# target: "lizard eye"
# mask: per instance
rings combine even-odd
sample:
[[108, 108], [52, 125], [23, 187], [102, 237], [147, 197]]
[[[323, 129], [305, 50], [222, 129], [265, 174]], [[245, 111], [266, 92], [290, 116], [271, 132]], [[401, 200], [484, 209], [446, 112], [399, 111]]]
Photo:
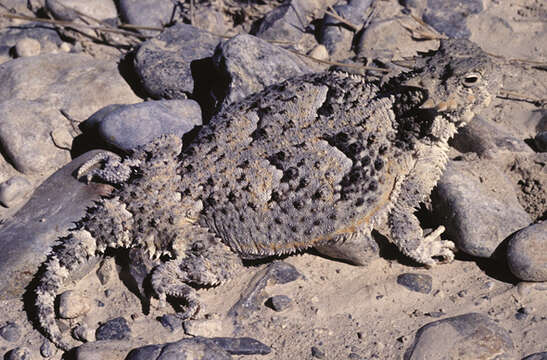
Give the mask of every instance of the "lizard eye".
[[480, 83], [481, 77], [482, 76], [478, 73], [468, 73], [462, 80], [462, 84], [466, 87], [473, 87]]

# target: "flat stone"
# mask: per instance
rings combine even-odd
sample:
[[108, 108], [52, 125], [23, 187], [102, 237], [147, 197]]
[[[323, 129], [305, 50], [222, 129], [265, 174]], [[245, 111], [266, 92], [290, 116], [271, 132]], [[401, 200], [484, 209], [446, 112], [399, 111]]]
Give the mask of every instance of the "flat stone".
[[230, 337], [217, 337], [209, 339], [230, 354], [235, 355], [265, 355], [271, 353], [271, 348], [267, 346], [261, 342], [255, 339], [247, 337], [234, 338]]
[[539, 352], [541, 353], [537, 353], [529, 355], [521, 359], [524, 360], [547, 360], [547, 352]]
[[6, 181], [0, 184], [0, 204], [6, 207], [9, 207], [24, 199], [33, 189], [32, 185], [25, 177], [21, 176], [13, 176]]
[[104, 20], [118, 17], [116, 7], [114, 1], [110, 0], [95, 0], [91, 2], [76, 0], [46, 0], [45, 3], [47, 8], [54, 18], [59, 20], [72, 21], [80, 18], [79, 12], [99, 20]]
[[134, 344], [129, 343], [125, 340], [104, 340], [102, 341], [97, 341], [85, 343], [78, 347], [75, 351], [75, 360], [124, 360]]
[[451, 38], [469, 38], [471, 34], [466, 23], [466, 19], [471, 15], [480, 13], [483, 9], [483, 4], [481, 0], [462, 0], [455, 2], [448, 0], [428, 0], [423, 16], [423, 20], [434, 28], [439, 32], [446, 35]]
[[11, 59], [15, 55], [11, 49], [19, 43], [19, 42], [26, 39], [30, 39], [38, 41], [40, 45], [40, 53], [44, 54], [56, 52], [63, 42], [60, 36], [53, 25], [36, 22], [31, 22], [19, 25], [20, 26], [7, 27], [0, 30], [0, 42], [5, 48], [5, 56]]
[[425, 274], [421, 274], [405, 273], [397, 276], [397, 283], [403, 286], [412, 291], [427, 294], [431, 293], [432, 285], [432, 276]]
[[122, 151], [128, 151], [145, 144], [162, 135], [172, 133], [180, 137], [191, 130], [194, 126], [202, 124], [201, 108], [198, 103], [192, 100], [159, 100], [157, 101], [148, 101], [136, 104], [121, 106], [109, 106], [114, 109], [110, 112], [101, 111], [91, 116], [89, 120], [95, 123], [97, 133], [104, 142]]
[[129, 327], [126, 319], [122, 317], [120, 317], [109, 320], [97, 328], [96, 333], [96, 340], [119, 340], [128, 339], [132, 330]]
[[185, 99], [188, 95], [193, 93], [195, 87], [193, 73], [194, 68], [201, 61], [212, 56], [217, 45], [221, 38], [187, 24], [180, 23], [168, 28], [158, 36], [144, 42], [136, 53], [134, 63], [136, 71], [146, 92], [152, 97], [158, 99], [162, 98], [169, 99]]
[[288, 296], [284, 295], [278, 295], [271, 297], [267, 300], [265, 304], [269, 307], [276, 311], [282, 311], [288, 308], [292, 305], [292, 301]]
[[168, 329], [172, 332], [182, 329], [182, 321], [180, 317], [179, 317], [175, 314], [163, 314], [165, 315], [161, 316], [159, 320], [163, 327], [167, 328]]
[[24, 293], [25, 287], [35, 275], [39, 267], [46, 259], [46, 255], [59, 237], [67, 235], [68, 229], [72, 227], [76, 221], [83, 217], [88, 207], [101, 196], [109, 193], [112, 187], [108, 185], [92, 183], [86, 184], [75, 179], [73, 174], [82, 164], [96, 155], [100, 151], [91, 151], [75, 159], [44, 181], [34, 192], [31, 198], [15, 215], [0, 226], [0, 237], [2, 241], [2, 250], [0, 254], [0, 271], [3, 275], [0, 279], [0, 300], [5, 300], [18, 298]]
[[450, 161], [433, 194], [433, 204], [435, 212], [442, 218], [441, 223], [445, 225], [447, 238], [455, 242], [459, 249], [470, 255], [481, 257], [491, 257], [502, 241], [514, 232], [529, 225], [531, 221], [529, 214], [524, 211], [517, 200], [513, 186], [499, 169], [489, 160], [475, 160], [471, 161]]
[[508, 242], [507, 257], [508, 264], [511, 271], [515, 276], [524, 281], [547, 281], [547, 220], [525, 228], [512, 235]]
[[181, 341], [159, 345], [149, 345], [132, 350], [124, 360], [164, 360], [187, 359], [229, 360], [232, 359], [231, 355], [216, 344], [210, 339], [198, 337], [179, 340]]
[[417, 331], [413, 345], [409, 348], [404, 357], [405, 360], [431, 359], [461, 359], [506, 360], [513, 359], [513, 343], [508, 332], [485, 315], [478, 313], [470, 313], [432, 322], [425, 325]]
[[[163, 27], [171, 22], [172, 16], [176, 11], [178, 6], [175, 2], [169, 1], [145, 0], [119, 0], [118, 4], [120, 11], [120, 16], [124, 22], [134, 25], [142, 26], [163, 28]], [[158, 35], [159, 31], [147, 30], [139, 30], [138, 31], [147, 35]]]
[[313, 72], [313, 68], [298, 56], [289, 51], [251, 35], [241, 34], [221, 43], [218, 47], [213, 58], [214, 63], [225, 82], [222, 107], [238, 101], [251, 94], [261, 91], [267, 86], [275, 84], [292, 77], [303, 74]]

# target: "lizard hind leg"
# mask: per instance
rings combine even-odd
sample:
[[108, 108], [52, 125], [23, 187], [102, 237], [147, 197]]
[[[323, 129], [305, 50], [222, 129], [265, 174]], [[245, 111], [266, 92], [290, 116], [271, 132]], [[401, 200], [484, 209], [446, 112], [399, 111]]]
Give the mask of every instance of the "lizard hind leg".
[[216, 286], [230, 279], [242, 266], [241, 259], [216, 237], [205, 229], [197, 225], [191, 225], [191, 231], [192, 241], [187, 242], [185, 251], [175, 259], [166, 262], [158, 266], [152, 273], [151, 284], [159, 299], [159, 306], [162, 307], [166, 305], [167, 296], [183, 300], [186, 304], [185, 310], [178, 315], [184, 320], [194, 316], [201, 310], [197, 291], [194, 287], [207, 287]]

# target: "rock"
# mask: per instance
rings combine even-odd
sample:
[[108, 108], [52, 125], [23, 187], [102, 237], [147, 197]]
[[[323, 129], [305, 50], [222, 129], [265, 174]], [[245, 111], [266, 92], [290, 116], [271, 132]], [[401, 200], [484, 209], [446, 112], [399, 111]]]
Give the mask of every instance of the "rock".
[[505, 175], [488, 160], [474, 160], [472, 161], [450, 161], [434, 192], [432, 201], [435, 211], [442, 218], [441, 223], [445, 224], [447, 238], [455, 242], [458, 248], [468, 254], [480, 257], [491, 257], [502, 241], [512, 233], [528, 225], [531, 221], [530, 216], [523, 210], [518, 201], [512, 184], [506, 179]]
[[0, 184], [0, 204], [6, 207], [10, 207], [25, 198], [32, 190], [32, 185], [25, 177], [21, 176], [13, 176], [6, 181]]
[[471, 33], [466, 24], [466, 19], [471, 15], [480, 13], [483, 9], [483, 4], [481, 0], [463, 0], [456, 3], [449, 0], [428, 0], [423, 16], [423, 20], [439, 32], [446, 35], [451, 38], [469, 38]]
[[54, 356], [56, 353], [56, 347], [48, 340], [44, 340], [40, 347], [40, 353], [42, 357], [47, 358]]
[[128, 339], [131, 332], [126, 319], [122, 317], [118, 317], [110, 320], [103, 324], [97, 328], [96, 333], [96, 340], [119, 340]]
[[6, 360], [33, 360], [30, 350], [24, 347], [18, 347], [8, 352], [7, 356], [4, 356]]
[[351, 0], [348, 4], [342, 5], [336, 5], [333, 7], [336, 13], [341, 17], [358, 27], [358, 29], [351, 29], [346, 25], [342, 23], [337, 19], [328, 14], [325, 14], [319, 37], [319, 42], [325, 46], [332, 58], [339, 59], [348, 57], [351, 49], [354, 35], [362, 26], [366, 19], [367, 11], [372, 2], [371, 0]]
[[428, 323], [417, 331], [413, 345], [409, 348], [404, 357], [405, 360], [429, 359], [478, 359], [490, 360], [513, 359], [513, 343], [508, 332], [485, 315], [477, 313], [469, 313]]
[[62, 293], [59, 297], [59, 308], [58, 313], [61, 318], [67, 319], [71, 319], [79, 317], [86, 314], [90, 309], [89, 298], [77, 291], [69, 290]]
[[508, 242], [507, 257], [508, 264], [511, 271], [515, 276], [522, 280], [529, 281], [547, 281], [547, 220], [539, 223], [529, 226], [519, 231], [511, 236]]
[[217, 337], [209, 339], [230, 354], [235, 355], [265, 355], [271, 353], [271, 348], [267, 346], [261, 342], [255, 339], [247, 337], [236, 338], [226, 337]]
[[80, 324], [73, 329], [72, 332], [73, 337], [78, 340], [84, 342], [91, 342], [96, 340], [96, 338], [95, 331], [85, 324]]
[[0, 256], [0, 300], [18, 298], [23, 294], [25, 287], [34, 276], [39, 267], [45, 260], [50, 248], [59, 237], [67, 234], [70, 227], [86, 213], [86, 209], [101, 196], [109, 193], [112, 187], [108, 185], [92, 183], [87, 185], [75, 179], [72, 174], [86, 161], [96, 155], [100, 151], [91, 151], [75, 159], [43, 182], [34, 192], [30, 200], [10, 219], [0, 226], [0, 237], [2, 241], [2, 249]]
[[431, 293], [432, 285], [432, 276], [425, 274], [421, 274], [405, 273], [397, 276], [397, 283], [403, 286], [412, 291], [427, 294]]
[[136, 71], [146, 92], [153, 98], [178, 99], [185, 99], [188, 95], [193, 93], [195, 87], [194, 80], [195, 67], [213, 55], [215, 49], [221, 38], [187, 24], [177, 24], [163, 31], [159, 36], [145, 41], [136, 53], [134, 63]]
[[180, 317], [179, 317], [175, 314], [163, 314], [165, 315], [161, 316], [159, 320], [164, 327], [168, 329], [172, 332], [178, 331], [178, 330], [182, 329], [182, 321]]
[[315, 59], [323, 60], [327, 60], [329, 59], [329, 55], [328, 51], [325, 46], [320, 44], [313, 48], [308, 54], [311, 57]]
[[[118, 4], [120, 12], [120, 16], [124, 22], [134, 25], [142, 26], [162, 28], [172, 22], [172, 16], [176, 13], [178, 6], [176, 2], [170, 1], [142, 0], [137, 1], [133, 0], [119, 0]], [[144, 34], [153, 36], [159, 34], [159, 31], [147, 30], [139, 30], [138, 31]]]
[[136, 248], [129, 249], [128, 264], [128, 286], [138, 291], [142, 300], [146, 303], [150, 301], [145, 288], [145, 281], [157, 263], [151, 260], [149, 256], [144, 249]]
[[261, 91], [264, 87], [281, 82], [289, 78], [314, 71], [311, 67], [304, 62], [300, 57], [280, 47], [271, 44], [254, 36], [242, 34], [221, 43], [218, 47], [213, 58], [214, 63], [225, 82], [222, 108], [251, 94]]
[[534, 143], [537, 148], [539, 152], [547, 152], [547, 131], [542, 131], [537, 134], [534, 139]]
[[325, 357], [325, 353], [319, 348], [315, 346], [312, 346], [311, 349], [311, 353], [312, 357], [319, 359], [324, 359]]
[[236, 318], [244, 318], [249, 316], [252, 312], [260, 310], [266, 297], [264, 290], [267, 285], [283, 284], [294, 281], [302, 276], [292, 265], [281, 261], [274, 261], [269, 266], [255, 274], [248, 287], [242, 294], [239, 301], [232, 307], [228, 313], [229, 316]]
[[11, 322], [8, 322], [8, 323], [0, 328], [0, 337], [1, 337], [7, 341], [11, 342], [15, 342], [18, 341], [21, 335], [21, 331], [19, 326], [15, 323]]
[[96, 341], [83, 344], [76, 349], [74, 359], [77, 360], [124, 360], [133, 346], [133, 344], [127, 342], [126, 340], [120, 341], [111, 340], [111, 341], [106, 340], [104, 341]]
[[476, 153], [481, 157], [492, 159], [501, 157], [506, 160], [514, 157], [513, 154], [518, 153], [530, 154], [534, 152], [525, 142], [513, 136], [494, 123], [486, 120], [479, 116], [475, 116], [465, 127], [461, 128], [451, 141], [450, 144], [462, 153], [472, 152]]
[[160, 100], [158, 101], [148, 101], [137, 104], [122, 106], [110, 107], [114, 109], [109, 112], [99, 110], [98, 115], [92, 115], [89, 119], [96, 127], [97, 134], [101, 137], [104, 142], [122, 151], [128, 151], [138, 146], [143, 145], [164, 134], [173, 133], [181, 137], [197, 125], [202, 125], [201, 110], [199, 104], [192, 100]]
[[211, 340], [203, 337], [194, 337], [196, 338], [183, 339], [179, 341], [160, 345], [149, 345], [132, 350], [124, 360], [148, 360], [193, 359], [228, 360], [232, 359], [231, 355], [225, 351]]
[[192, 24], [198, 28], [204, 30], [217, 34], [224, 34], [228, 33], [231, 29], [226, 22], [223, 14], [215, 9], [213, 6], [202, 6], [206, 4], [202, 4], [199, 8], [195, 9], [193, 16], [193, 20]]
[[101, 263], [97, 271], [97, 276], [99, 280], [102, 285], [106, 285], [115, 275], [116, 268], [115, 259], [114, 257], [106, 257]]
[[39, 55], [41, 50], [41, 45], [39, 41], [31, 38], [24, 38], [16, 42], [15, 50], [17, 57], [26, 57]]
[[[130, 103], [141, 102], [118, 72], [117, 64], [95, 59], [85, 55], [69, 54], [60, 53], [21, 58], [0, 64], [0, 111], [3, 115], [0, 119], [0, 143], [8, 160], [21, 172], [48, 175], [69, 161], [71, 156], [66, 149], [61, 149], [53, 142], [51, 134], [64, 128], [75, 135], [71, 121], [61, 114], [61, 110], [72, 118], [81, 120], [85, 119], [99, 109], [111, 103]], [[38, 72], [41, 76], [35, 77]]]
[[265, 15], [260, 21], [251, 34], [265, 40], [285, 41], [296, 45], [297, 49], [307, 52], [312, 46], [307, 45], [304, 43], [314, 44], [315, 40], [313, 35], [307, 31], [308, 24], [308, 20], [311, 16], [310, 12], [303, 6], [305, 1], [299, 0], [289, 0], [276, 7]]
[[233, 325], [229, 320], [225, 320], [214, 317], [215, 318], [192, 319], [186, 320], [183, 325], [185, 333], [192, 336], [210, 337], [213, 336], [231, 336], [233, 332]]
[[522, 360], [547, 360], [547, 352], [539, 352], [541, 353], [537, 353], [529, 355], [523, 358]]
[[21, 41], [27, 42], [30, 39], [38, 41], [40, 45], [40, 53], [54, 53], [63, 42], [53, 25], [35, 22], [30, 22], [18, 26], [8, 27], [0, 29], [0, 44], [3, 45], [6, 52], [5, 55], [10, 60], [15, 54], [16, 56], [17, 48], [15, 53], [11, 50]]
[[271, 297], [266, 301], [266, 305], [276, 311], [282, 311], [292, 306], [292, 301], [288, 296], [284, 295], [277, 295], [272, 297]]
[[116, 6], [112, 0], [95, 0], [91, 2], [75, 0], [46, 0], [45, 3], [48, 11], [52, 14], [55, 19], [67, 21], [72, 21], [80, 18], [79, 12], [99, 20], [104, 20], [118, 17]]

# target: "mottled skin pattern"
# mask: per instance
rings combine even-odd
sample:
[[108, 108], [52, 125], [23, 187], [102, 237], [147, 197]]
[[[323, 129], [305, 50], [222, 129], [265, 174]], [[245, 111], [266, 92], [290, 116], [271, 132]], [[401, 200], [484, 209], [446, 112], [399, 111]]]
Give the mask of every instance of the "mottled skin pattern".
[[57, 345], [66, 349], [76, 344], [67, 334], [62, 334], [55, 322], [54, 301], [74, 272], [110, 248], [142, 248], [158, 265], [152, 273], [151, 284], [163, 306], [167, 296], [183, 299], [186, 307], [180, 318], [194, 316], [200, 307], [195, 286], [215, 286], [241, 270], [241, 259], [251, 259], [289, 253], [314, 247], [325, 254], [360, 264], [366, 263], [365, 248], [373, 228], [389, 230], [388, 236], [405, 255], [427, 266], [453, 260], [454, 243], [438, 239], [443, 227], [424, 237], [414, 212], [419, 203], [427, 200], [447, 161], [448, 139], [471, 118], [474, 109], [488, 104], [499, 83], [495, 64], [476, 45], [464, 40], [446, 40], [438, 52], [417, 60], [417, 70], [396, 77], [380, 88], [359, 76], [330, 72], [302, 76], [271, 87], [227, 108], [202, 128], [196, 140], [184, 148], [179, 137], [164, 136], [139, 149], [128, 159], [98, 157], [97, 161], [108, 160], [104, 168], [96, 171], [89, 170], [93, 163], [84, 166], [84, 171], [120, 185], [111, 197], [102, 200], [48, 259], [46, 272], [36, 290], [38, 315], [46, 335]]

